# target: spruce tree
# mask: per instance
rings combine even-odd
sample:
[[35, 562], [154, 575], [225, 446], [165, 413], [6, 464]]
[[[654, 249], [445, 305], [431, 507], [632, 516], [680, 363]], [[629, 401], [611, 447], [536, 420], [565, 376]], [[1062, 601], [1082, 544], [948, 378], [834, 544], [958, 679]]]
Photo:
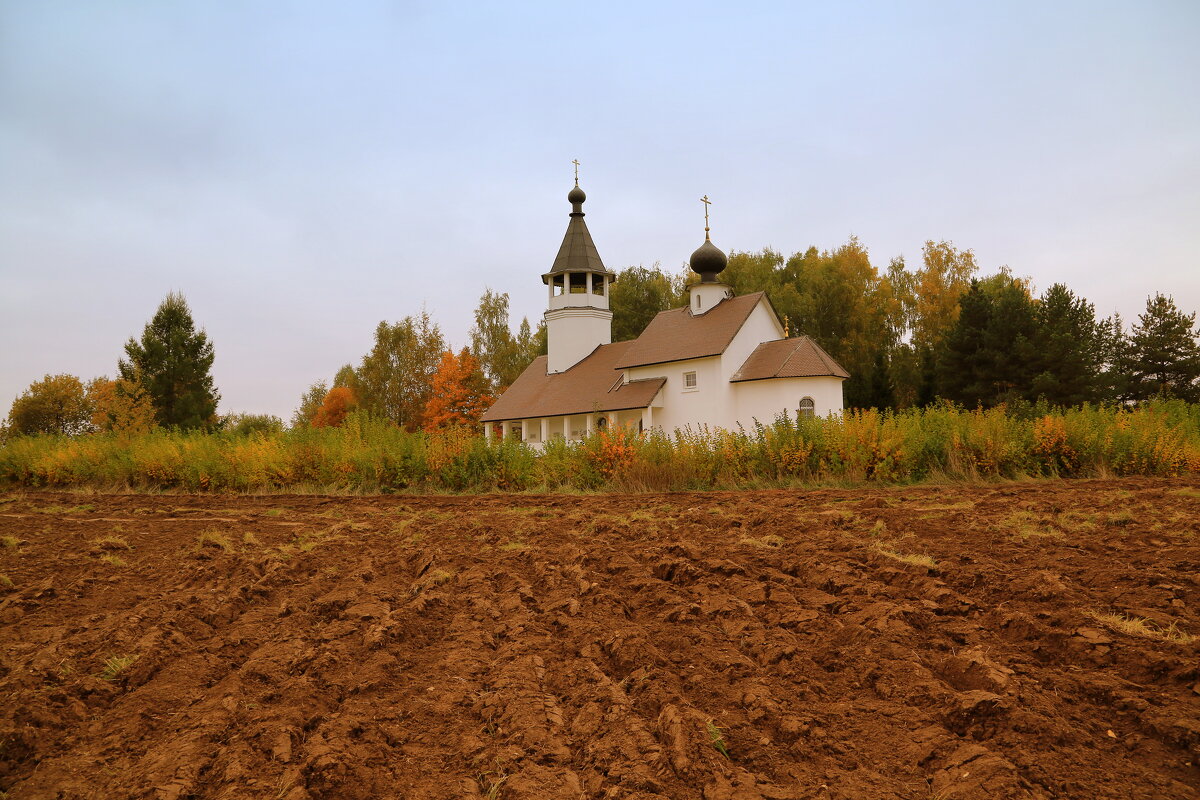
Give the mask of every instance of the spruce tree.
[[1104, 359], [1104, 327], [1096, 320], [1094, 305], [1073, 294], [1064, 284], [1055, 284], [1044, 293], [1037, 308], [1038, 329], [1035, 337], [1034, 374], [1029, 400], [1043, 399], [1055, 405], [1072, 406], [1105, 398], [1101, 375]]
[[957, 320], [946, 336], [942, 350], [937, 360], [937, 376], [942, 396], [973, 408], [982, 403], [989, 392], [987, 381], [988, 369], [986, 363], [986, 335], [993, 313], [993, 301], [977, 280], [973, 280], [969, 289], [959, 300], [960, 311]]
[[218, 398], [210, 372], [214, 358], [213, 347], [204, 330], [197, 331], [188, 305], [182, 293], [171, 292], [161, 303], [151, 321], [146, 324], [140, 341], [130, 338], [124, 348], [128, 360], [120, 359], [118, 367], [120, 378], [140, 384], [151, 398], [157, 425], [184, 429], [211, 428], [215, 423]]
[[993, 301], [992, 314], [985, 332], [980, 370], [986, 386], [984, 400], [986, 406], [1015, 402], [1025, 398], [1033, 379], [1034, 342], [1037, 326], [1032, 298], [1024, 285], [1003, 272], [993, 278], [998, 285], [992, 289]]
[[1128, 355], [1133, 398], [1147, 399], [1160, 395], [1178, 398], [1193, 402], [1200, 402], [1200, 345], [1197, 341], [1198, 332], [1194, 330], [1196, 314], [1185, 315], [1176, 306], [1172, 298], [1157, 294], [1148, 300], [1146, 312], [1141, 315], [1130, 336]]

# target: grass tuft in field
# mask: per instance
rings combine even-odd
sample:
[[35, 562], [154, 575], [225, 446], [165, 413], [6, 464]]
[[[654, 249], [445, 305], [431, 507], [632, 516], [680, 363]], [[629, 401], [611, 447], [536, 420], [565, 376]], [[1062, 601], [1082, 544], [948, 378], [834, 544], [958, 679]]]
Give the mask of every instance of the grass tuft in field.
[[123, 672], [137, 660], [137, 656], [133, 655], [125, 655], [123, 656], [113, 656], [105, 660], [103, 668], [97, 677], [107, 681], [114, 681]]
[[1178, 628], [1177, 623], [1173, 622], [1165, 628], [1145, 618], [1119, 613], [1088, 611], [1086, 615], [1114, 631], [1127, 635], [1160, 640], [1181, 644], [1189, 644], [1195, 640], [1194, 636]]
[[875, 543], [872, 547], [873, 550], [881, 555], [899, 562], [914, 566], [921, 567], [932, 570], [939, 570], [938, 562], [930, 556], [922, 554], [904, 554], [882, 543]]
[[712, 720], [708, 720], [706, 724], [706, 730], [710, 743], [715, 750], [727, 759], [731, 759], [729, 751], [723, 736], [722, 729], [717, 726]]
[[206, 548], [216, 548], [228, 553], [235, 549], [234, 543], [226, 532], [215, 528], [203, 531], [197, 536], [196, 543], [196, 549], [198, 553]]

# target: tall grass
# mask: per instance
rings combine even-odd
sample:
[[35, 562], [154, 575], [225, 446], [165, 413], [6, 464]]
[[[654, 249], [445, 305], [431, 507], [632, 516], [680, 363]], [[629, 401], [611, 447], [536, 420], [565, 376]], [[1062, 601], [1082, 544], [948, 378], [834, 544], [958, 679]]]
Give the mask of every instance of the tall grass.
[[1181, 475], [1200, 472], [1200, 406], [1167, 401], [1134, 409], [1089, 406], [1063, 411], [1044, 409], [968, 411], [948, 404], [900, 412], [855, 411], [831, 418], [783, 418], [749, 430], [689, 429], [669, 434], [610, 429], [578, 442], [551, 440], [540, 454], [512, 440], [488, 442], [472, 431], [456, 429], [430, 434], [405, 432], [389, 423], [352, 413], [343, 427], [205, 434], [155, 430], [141, 435], [99, 434], [77, 437], [15, 437], [0, 447], [0, 481], [34, 487], [77, 487], [238, 492], [282, 490], [371, 492], [408, 491], [517, 491], [533, 489], [619, 490], [624, 491], [758, 487], [824, 482], [913, 482], [935, 479], [973, 480], [1030, 476]]

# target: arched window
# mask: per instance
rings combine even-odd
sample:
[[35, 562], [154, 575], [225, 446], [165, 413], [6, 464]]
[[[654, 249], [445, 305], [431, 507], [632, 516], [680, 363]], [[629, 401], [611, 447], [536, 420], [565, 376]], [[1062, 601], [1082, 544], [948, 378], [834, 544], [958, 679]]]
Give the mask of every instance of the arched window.
[[811, 418], [815, 416], [815, 403], [812, 397], [805, 397], [800, 400], [798, 413], [800, 417], [806, 417]]

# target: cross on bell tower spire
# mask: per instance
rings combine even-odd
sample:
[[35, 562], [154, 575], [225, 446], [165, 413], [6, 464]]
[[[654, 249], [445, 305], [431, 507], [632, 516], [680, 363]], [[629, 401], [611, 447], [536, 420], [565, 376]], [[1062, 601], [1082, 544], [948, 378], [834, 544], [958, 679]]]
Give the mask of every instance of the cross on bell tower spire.
[[578, 159], [574, 159], [571, 163], [573, 163], [574, 167], [574, 171], [575, 185], [577, 188], [579, 185], [579, 169], [580, 163]]

